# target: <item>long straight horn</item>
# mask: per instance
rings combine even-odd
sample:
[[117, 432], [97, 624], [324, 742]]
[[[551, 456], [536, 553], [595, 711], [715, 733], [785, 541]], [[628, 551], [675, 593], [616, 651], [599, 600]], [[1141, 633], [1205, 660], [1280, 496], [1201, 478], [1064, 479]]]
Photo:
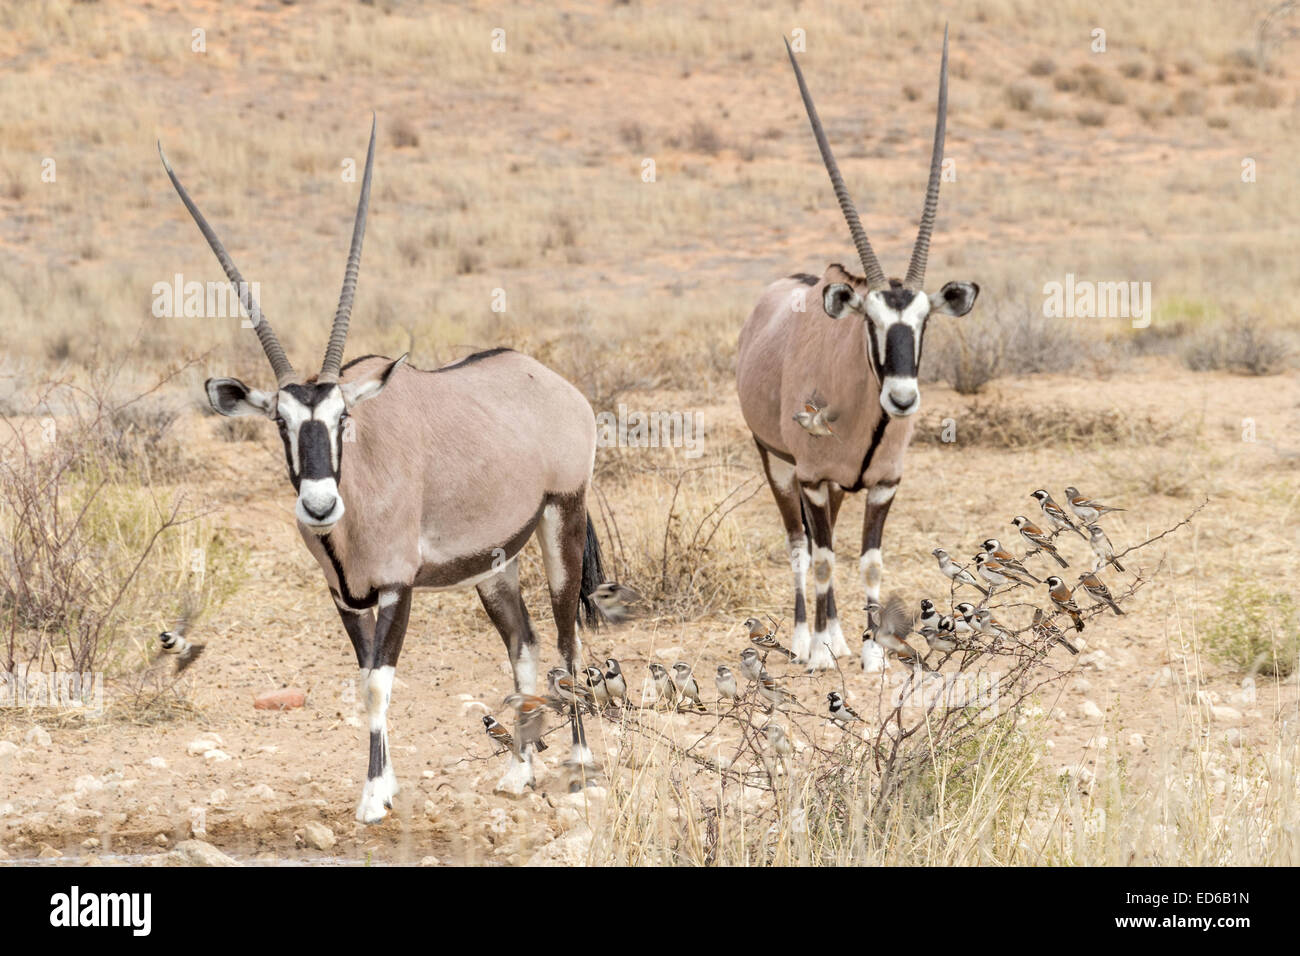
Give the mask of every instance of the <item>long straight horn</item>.
[[945, 138], [946, 122], [948, 59], [948, 29], [946, 24], [941, 66], [937, 114], [930, 172], [922, 217], [905, 281], [907, 287], [916, 290], [920, 288], [925, 276], [931, 235], [937, 210], [940, 186]]
[[247, 313], [276, 376], [278, 385], [282, 386], [294, 380], [295, 373], [269, 322], [262, 313], [248, 286], [218, 237], [175, 174], [159, 141], [158, 146], [159, 155], [172, 184], [217, 258]]
[[370, 195], [376, 136], [376, 120], [372, 112], [372, 126], [366, 163], [343, 285], [328, 344], [318, 381], [325, 382], [337, 382], [340, 371], [357, 281]]
[[787, 51], [796, 76], [803, 102], [818, 146], [832, 183], [835, 194], [847, 223], [870, 285], [877, 288], [887, 285], [887, 280], [881, 268], [854, 206], [834, 158], [800, 68], [787, 38]]

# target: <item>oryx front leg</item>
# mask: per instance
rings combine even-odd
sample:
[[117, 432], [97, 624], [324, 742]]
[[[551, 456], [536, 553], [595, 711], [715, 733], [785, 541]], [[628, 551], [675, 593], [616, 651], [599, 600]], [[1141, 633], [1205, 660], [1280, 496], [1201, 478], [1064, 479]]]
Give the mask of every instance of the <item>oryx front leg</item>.
[[868, 489], [864, 521], [862, 548], [859, 560], [859, 569], [867, 600], [871, 602], [879, 602], [883, 572], [883, 561], [881, 547], [883, 527], [897, 488], [897, 481], [878, 483]]
[[813, 576], [815, 592], [814, 624], [806, 660], [810, 671], [832, 669], [835, 665], [832, 637], [829, 624], [833, 600], [831, 592], [834, 565], [833, 534], [836, 492], [827, 481], [816, 486], [804, 485], [802, 491], [804, 512], [811, 538]]
[[369, 666], [362, 666], [360, 675], [369, 728], [369, 759], [367, 776], [356, 816], [360, 822], [371, 824], [381, 821], [391, 805], [398, 788], [390, 757], [388, 742], [387, 715], [396, 667], [409, 617], [411, 598], [411, 589], [405, 587], [381, 591], [378, 600], [378, 609]]

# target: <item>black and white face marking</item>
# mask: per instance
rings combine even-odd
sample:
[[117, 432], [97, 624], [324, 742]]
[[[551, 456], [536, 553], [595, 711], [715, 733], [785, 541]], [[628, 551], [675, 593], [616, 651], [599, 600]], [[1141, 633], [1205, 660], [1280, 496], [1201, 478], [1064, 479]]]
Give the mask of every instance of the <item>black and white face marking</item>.
[[973, 306], [979, 290], [975, 283], [949, 282], [937, 293], [928, 295], [905, 288], [896, 280], [892, 280], [889, 289], [874, 289], [861, 296], [847, 285], [839, 283], [828, 285], [824, 293], [824, 306], [827, 313], [837, 319], [849, 312], [857, 312], [864, 317], [868, 357], [881, 387], [880, 405], [892, 417], [907, 417], [920, 409], [918, 375], [926, 323], [932, 311], [954, 316], [966, 315]]
[[339, 488], [346, 429], [350, 408], [381, 393], [392, 373], [407, 357], [402, 357], [351, 382], [290, 384], [271, 394], [251, 389], [239, 380], [227, 378], [209, 379], [205, 386], [212, 409], [225, 416], [264, 415], [277, 423], [284, 448], [290, 481], [298, 494], [295, 512], [299, 523], [317, 535], [326, 535], [342, 517], [346, 509]]
[[341, 472], [344, 428], [347, 417], [347, 406], [340, 385], [332, 384], [289, 385], [279, 391], [275, 419], [284, 443], [290, 480], [298, 494], [295, 510], [297, 520], [315, 534], [326, 534], [341, 518], [346, 509], [338, 487]]

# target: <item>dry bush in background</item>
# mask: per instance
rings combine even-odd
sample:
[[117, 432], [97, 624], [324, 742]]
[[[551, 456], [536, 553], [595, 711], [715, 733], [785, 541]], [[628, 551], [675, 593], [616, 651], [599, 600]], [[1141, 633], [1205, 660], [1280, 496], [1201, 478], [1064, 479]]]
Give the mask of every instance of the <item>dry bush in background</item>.
[[1200, 330], [1182, 349], [1183, 363], [1192, 371], [1225, 370], [1247, 375], [1270, 375], [1291, 367], [1294, 355], [1289, 341], [1278, 332], [1262, 325], [1257, 319], [1239, 317], [1232, 320], [1225, 326]]
[[1250, 675], [1261, 674], [1285, 678], [1296, 671], [1300, 656], [1300, 621], [1295, 600], [1288, 591], [1277, 589], [1276, 583], [1247, 577], [1239, 573], [1231, 578], [1224, 592], [1216, 618], [1206, 631], [1204, 643], [1212, 657]]

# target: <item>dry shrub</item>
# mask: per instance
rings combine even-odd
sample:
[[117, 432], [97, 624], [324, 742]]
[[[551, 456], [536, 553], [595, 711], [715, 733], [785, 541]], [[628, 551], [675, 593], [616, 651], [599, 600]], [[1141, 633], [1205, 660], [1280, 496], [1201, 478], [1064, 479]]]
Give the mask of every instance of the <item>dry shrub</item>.
[[1032, 76], [1048, 76], [1054, 74], [1056, 70], [1056, 66], [1055, 61], [1047, 57], [1040, 57], [1032, 60], [1027, 69], [1028, 73]]
[[1182, 356], [1185, 366], [1194, 371], [1217, 371], [1222, 370], [1253, 376], [1276, 374], [1291, 366], [1294, 356], [1288, 341], [1276, 331], [1263, 326], [1255, 319], [1239, 316], [1224, 327], [1209, 328], [1202, 331], [1183, 349]]
[[418, 147], [420, 142], [418, 132], [412, 123], [407, 118], [399, 118], [392, 125], [390, 135], [391, 143], [395, 148]]
[[1136, 60], [1131, 60], [1126, 62], [1119, 67], [1119, 71], [1121, 75], [1128, 79], [1142, 79], [1146, 74], [1146, 66], [1142, 61]]
[[1252, 109], [1274, 109], [1282, 105], [1284, 101], [1284, 94], [1278, 87], [1264, 83], [1254, 83], [1235, 90], [1231, 97], [1231, 102]]
[[217, 421], [217, 434], [223, 441], [232, 442], [251, 442], [260, 440], [263, 421], [253, 417], [223, 417]]
[[1006, 101], [1012, 110], [1026, 112], [1034, 108], [1039, 98], [1039, 92], [1033, 87], [1026, 84], [1013, 84], [1006, 89]]
[[1119, 105], [1126, 102], [1127, 95], [1122, 84], [1112, 75], [1091, 64], [1086, 64], [1078, 69], [1079, 93], [1112, 105]]
[[1199, 115], [1203, 113], [1207, 104], [1207, 97], [1201, 89], [1188, 87], [1181, 90], [1175, 95], [1171, 110], [1174, 115], [1184, 116]]
[[1295, 671], [1300, 655], [1300, 621], [1295, 600], [1287, 590], [1279, 590], [1272, 580], [1247, 579], [1238, 574], [1230, 581], [1222, 599], [1218, 603], [1218, 614], [1205, 633], [1204, 642], [1215, 658], [1251, 675], [1260, 673], [1285, 679]]
[[1057, 91], [1071, 93], [1079, 90], [1082, 84], [1079, 75], [1073, 72], [1063, 72], [1055, 74], [1053, 81], [1053, 86]]
[[1105, 125], [1106, 121], [1106, 114], [1100, 110], [1096, 109], [1085, 109], [1079, 111], [1075, 114], [1077, 120], [1082, 126], [1089, 127], [1100, 127]]
[[634, 120], [629, 120], [620, 124], [618, 131], [619, 137], [623, 144], [631, 150], [638, 153], [644, 151], [646, 139], [644, 128], [640, 123]]
[[1019, 375], [1072, 369], [1081, 359], [1094, 358], [1105, 349], [1104, 345], [1087, 341], [1065, 320], [1043, 316], [1041, 306], [1031, 300], [999, 299], [991, 308], [980, 310], [962, 318], [934, 324], [928, 329], [923, 373], [927, 381], [944, 380], [961, 394], [976, 394], [990, 381], [1007, 374]]
[[719, 152], [724, 147], [721, 138], [713, 124], [701, 119], [697, 119], [692, 122], [687, 135], [687, 143], [692, 151], [713, 155]]
[[[937, 410], [924, 416], [912, 439], [919, 444], [969, 446], [1015, 450], [1041, 447], [1045, 436], [1050, 435], [1053, 442], [1062, 444], [1165, 445], [1181, 435], [1181, 426], [1162, 422], [1150, 415], [1114, 408], [1100, 409], [1028, 402], [1018, 403], [1002, 398], [974, 401], [962, 411]], [[945, 427], [948, 420], [955, 422], [955, 431]]]

